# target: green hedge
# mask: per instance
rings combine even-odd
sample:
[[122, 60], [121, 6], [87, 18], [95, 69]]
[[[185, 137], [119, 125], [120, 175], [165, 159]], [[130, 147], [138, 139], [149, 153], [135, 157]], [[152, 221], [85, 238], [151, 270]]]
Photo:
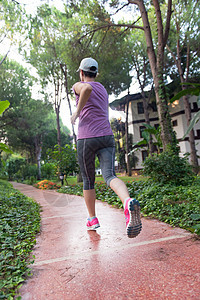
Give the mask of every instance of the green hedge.
[[192, 181], [195, 175], [192, 171], [192, 167], [189, 163], [186, 157], [180, 157], [178, 154], [171, 150], [167, 150], [159, 154], [155, 153], [151, 156], [148, 156], [145, 160], [143, 164], [144, 168], [143, 169], [143, 174], [149, 177], [156, 182], [166, 184], [170, 183], [174, 185], [188, 185], [188, 181]]
[[13, 299], [20, 284], [25, 280], [26, 276], [30, 276], [30, 270], [27, 266], [34, 261], [30, 259], [30, 253], [36, 241], [35, 237], [40, 229], [40, 208], [37, 203], [14, 189], [10, 183], [0, 180], [0, 299]]
[[[166, 184], [156, 183], [150, 180], [144, 181], [138, 181], [126, 183], [131, 197], [137, 198], [140, 202], [143, 215], [152, 217], [168, 223], [173, 226], [178, 226], [196, 233], [200, 235], [200, 178], [198, 177], [193, 180], [193, 182], [183, 186], [181, 185]], [[123, 207], [121, 202], [114, 192], [103, 183], [97, 183], [95, 187], [97, 199], [108, 202], [110, 204], [121, 208]], [[59, 192], [71, 194], [82, 195], [82, 186], [78, 185], [72, 185], [74, 186], [64, 187], [59, 190]]]

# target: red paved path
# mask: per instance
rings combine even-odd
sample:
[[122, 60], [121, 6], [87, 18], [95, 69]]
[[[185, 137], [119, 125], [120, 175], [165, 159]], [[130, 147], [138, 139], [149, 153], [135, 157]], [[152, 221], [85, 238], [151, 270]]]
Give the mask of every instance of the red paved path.
[[14, 183], [12, 185], [26, 195], [35, 199], [42, 207], [42, 227], [37, 239], [37, 243], [33, 253], [36, 257], [33, 267], [33, 275], [20, 289], [22, 300], [74, 300], [79, 299], [83, 300], [134, 299], [195, 299], [200, 300], [200, 240], [195, 239], [194, 235], [178, 228], [172, 228], [167, 224], [153, 220], [142, 218], [143, 230], [137, 238], [131, 239], [126, 238], [123, 211], [112, 207], [97, 200], [97, 213], [101, 226], [97, 231], [87, 232], [85, 225], [87, 214], [83, 198], [77, 196], [61, 194], [54, 191], [43, 191], [24, 184]]

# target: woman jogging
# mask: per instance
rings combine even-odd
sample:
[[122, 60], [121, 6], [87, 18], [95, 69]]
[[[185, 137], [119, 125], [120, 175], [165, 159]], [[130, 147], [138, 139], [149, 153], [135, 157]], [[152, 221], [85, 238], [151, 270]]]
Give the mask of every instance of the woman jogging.
[[142, 226], [140, 218], [140, 206], [138, 201], [130, 198], [127, 187], [123, 181], [116, 177], [114, 168], [115, 156], [115, 143], [113, 134], [108, 117], [108, 95], [106, 90], [103, 85], [95, 81], [98, 70], [98, 62], [92, 58], [84, 58], [81, 62], [79, 68], [80, 82], [75, 83], [73, 88], [76, 98], [76, 109], [71, 118], [72, 124], [75, 124], [76, 119], [79, 118], [78, 132], [77, 137], [77, 144], [78, 160], [83, 179], [83, 192], [85, 201], [88, 211], [89, 217], [87, 221], [87, 226], [88, 230], [94, 230], [101, 226], [96, 216], [95, 205], [96, 196], [94, 187], [95, 179], [95, 156], [97, 155], [105, 182], [118, 196], [123, 203], [126, 222], [127, 237], [134, 238], [140, 233]]

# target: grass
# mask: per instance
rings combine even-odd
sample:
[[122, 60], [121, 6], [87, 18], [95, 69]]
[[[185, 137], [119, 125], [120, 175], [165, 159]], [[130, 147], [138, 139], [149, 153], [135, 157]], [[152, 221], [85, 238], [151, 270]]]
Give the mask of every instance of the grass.
[[[20, 285], [26, 278], [26, 277], [31, 275], [28, 265], [34, 261], [30, 258], [30, 254], [36, 242], [35, 238], [40, 229], [40, 207], [36, 202], [22, 194], [13, 188], [11, 184], [0, 179], [0, 299], [8, 299], [10, 300], [14, 298]], [[18, 296], [16, 299], [21, 299]]]
[[[120, 179], [126, 183], [129, 182], [142, 180], [146, 180], [147, 178], [143, 176], [139, 175], [131, 176], [132, 177], [128, 176], [121, 176], [121, 174], [117, 174], [117, 175]], [[73, 185], [77, 184], [77, 178], [76, 176], [68, 176], [65, 181], [65, 185]], [[97, 177], [96, 175], [95, 181], [96, 183], [103, 182], [104, 182], [103, 176], [98, 175]], [[56, 182], [60, 184], [60, 181], [58, 181]], [[82, 185], [82, 183], [78, 183], [80, 185]]]

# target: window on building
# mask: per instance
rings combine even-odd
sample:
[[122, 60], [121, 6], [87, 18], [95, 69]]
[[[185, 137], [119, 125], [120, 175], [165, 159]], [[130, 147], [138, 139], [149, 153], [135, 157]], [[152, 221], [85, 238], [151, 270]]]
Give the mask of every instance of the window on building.
[[154, 124], [155, 129], [157, 130], [159, 126], [159, 124]]
[[140, 138], [143, 138], [142, 135], [143, 130], [147, 127], [144, 126], [140, 126], [139, 128], [140, 132]]
[[143, 102], [138, 102], [137, 104], [138, 114], [143, 114], [144, 112]]
[[197, 102], [194, 102], [193, 105], [193, 109], [194, 111], [198, 111], [198, 106]]
[[198, 129], [197, 131], [196, 129], [197, 137], [198, 138], [200, 138], [200, 129]]
[[148, 156], [148, 152], [145, 150], [143, 150], [142, 153], [142, 161], [144, 162], [147, 156]]
[[172, 123], [173, 128], [174, 127], [178, 126], [178, 124], [177, 120], [173, 120]]
[[156, 113], [157, 109], [156, 100], [155, 102], [154, 100], [151, 104], [151, 107], [154, 113], [155, 111]]

